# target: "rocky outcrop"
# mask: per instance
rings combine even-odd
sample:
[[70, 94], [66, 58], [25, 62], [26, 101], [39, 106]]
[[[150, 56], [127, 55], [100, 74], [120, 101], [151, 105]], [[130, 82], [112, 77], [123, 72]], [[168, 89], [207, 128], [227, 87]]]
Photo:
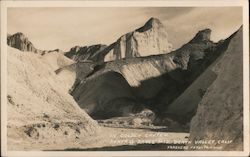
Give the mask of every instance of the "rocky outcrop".
[[150, 18], [145, 24], [145, 25], [140, 28], [139, 28], [132, 32], [126, 34], [120, 37], [116, 42], [112, 44], [108, 47], [102, 52], [104, 55], [104, 61], [108, 61], [117, 60], [123, 58], [131, 58], [136, 57], [153, 55], [167, 53], [171, 52], [173, 49], [172, 44], [169, 43], [168, 38], [167, 32], [165, 26], [161, 23], [159, 19], [154, 18]]
[[108, 46], [99, 44], [97, 45], [88, 46], [80, 47], [81, 46], [76, 46], [72, 48], [67, 52], [65, 53], [65, 57], [66, 56], [74, 60], [75, 61], [88, 61], [86, 60], [90, 61], [97, 62], [100, 60], [101, 56], [100, 52], [106, 48]]
[[212, 53], [209, 53], [215, 51], [217, 44], [211, 41], [210, 38], [211, 31], [210, 29], [206, 29], [204, 30], [199, 31], [191, 41], [184, 45], [179, 49], [174, 52], [175, 55], [173, 60], [174, 60], [175, 63], [181, 66], [181, 68], [185, 70], [194, 71], [193, 67], [194, 68], [199, 67], [196, 65], [200, 63], [198, 62], [205, 58], [206, 55], [216, 55]]
[[206, 91], [200, 103], [199, 103], [197, 111], [191, 122], [190, 139], [193, 140], [219, 140], [232, 141], [228, 144], [221, 145], [216, 142], [215, 141], [214, 146], [222, 146], [223, 150], [243, 150], [243, 42], [242, 28], [233, 36], [225, 53], [215, 66], [211, 69], [217, 76], [215, 80], [212, 84]]
[[17, 33], [16, 33], [12, 35], [8, 34], [7, 37], [7, 44], [11, 47], [18, 49], [21, 51], [38, 53], [39, 54], [43, 55], [47, 53], [54, 52], [64, 53], [59, 49], [51, 50], [40, 50], [36, 48], [35, 47], [23, 33], [19, 32]]
[[190, 42], [191, 43], [198, 43], [196, 42], [200, 43], [198, 42], [210, 41], [211, 31], [211, 29], [206, 29], [199, 31], [196, 35]]
[[[193, 78], [197, 76], [191, 77], [193, 76], [188, 76], [190, 80], [194, 79], [193, 83], [185, 89], [185, 91], [181, 93], [181, 95], [171, 103], [168, 107], [166, 113], [165, 111], [165, 115], [167, 115], [173, 119], [180, 121], [184, 123], [190, 122], [191, 119], [194, 115], [196, 111], [198, 104], [202, 99], [207, 89], [213, 82], [216, 78], [217, 76], [213, 71], [212, 69], [217, 62], [219, 61], [221, 57], [227, 49], [231, 39], [235, 34], [232, 34], [230, 37], [225, 40], [220, 41], [217, 45], [213, 52], [206, 55], [206, 62], [210, 62], [212, 64], [207, 68], [206, 68], [204, 72], [196, 79]], [[186, 63], [184, 64], [189, 66], [187, 67], [189, 70], [198, 71], [197, 66], [203, 66], [202, 64], [198, 65], [191, 59], [188, 64]], [[203, 41], [208, 41], [207, 35], [204, 34], [206, 33], [202, 33], [204, 37], [205, 35], [206, 40], [203, 40], [200, 38]], [[198, 36], [199, 36], [199, 32], [194, 39]], [[206, 31], [210, 34], [208, 30], [208, 29], [204, 31]], [[194, 40], [190, 41], [193, 42]]]
[[[136, 58], [128, 58], [105, 63], [97, 66], [87, 75], [82, 76], [80, 75], [76, 77], [80, 80], [71, 93], [81, 107], [85, 109], [90, 114], [94, 113], [97, 105], [100, 113], [104, 114], [107, 112], [106, 107], [110, 105], [115, 106], [122, 103], [122, 99], [130, 100], [130, 104], [141, 106], [151, 109], [159, 115], [164, 117], [169, 115], [164, 113], [169, 105], [208, 67], [223, 51], [219, 46], [225, 42], [216, 43], [212, 42], [209, 37], [211, 32], [206, 29], [206, 30], [198, 32], [194, 38], [191, 41], [184, 45], [179, 49], [170, 53]], [[118, 82], [124, 82], [125, 86], [121, 86]], [[108, 75], [108, 79], [101, 79]], [[121, 91], [127, 94], [120, 95]], [[111, 101], [119, 98], [120, 101]], [[107, 100], [104, 104], [102, 100]], [[200, 38], [200, 36], [205, 36], [204, 38]], [[76, 63], [80, 65], [85, 63]], [[113, 102], [112, 105], [108, 102]], [[107, 95], [104, 98], [103, 95]], [[92, 97], [94, 99], [88, 99]]]
[[30, 53], [22, 53], [18, 50], [10, 47], [8, 47], [7, 67], [8, 77], [7, 92], [8, 110], [7, 115], [8, 123], [8, 150], [17, 150], [32, 149], [34, 150], [49, 149], [48, 145], [56, 143], [62, 147], [64, 142], [68, 142], [75, 143], [75, 141], [80, 140], [97, 132], [98, 130], [98, 124], [86, 114], [86, 112], [81, 109], [69, 94], [68, 91], [74, 82], [75, 78], [75, 75], [73, 71], [64, 71], [57, 75], [54, 71], [59, 68], [72, 64], [74, 62], [60, 53], [54, 52], [49, 53], [42, 56], [38, 54]]
[[22, 51], [27, 51], [36, 52], [37, 50], [34, 46], [23, 33], [19, 32], [17, 33], [16, 33], [12, 35], [8, 35], [7, 40], [7, 44], [12, 47], [16, 48]]

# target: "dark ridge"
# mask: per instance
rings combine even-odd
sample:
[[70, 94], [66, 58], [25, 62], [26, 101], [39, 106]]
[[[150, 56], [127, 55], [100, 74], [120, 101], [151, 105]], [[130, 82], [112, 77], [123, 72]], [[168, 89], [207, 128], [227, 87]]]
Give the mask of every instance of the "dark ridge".
[[16, 33], [7, 37], [7, 44], [12, 47], [15, 48], [16, 48], [22, 51], [26, 51], [37, 52], [37, 50], [34, 46], [23, 33], [19, 32]]
[[195, 36], [190, 42], [191, 43], [202, 42], [206, 41], [210, 41], [210, 38], [212, 30], [208, 28], [203, 30], [202, 30], [198, 32]]
[[69, 51], [65, 53], [65, 56], [78, 62], [89, 60], [97, 62], [99, 58], [100, 52], [104, 50], [107, 46], [102, 44], [95, 44], [97, 45], [86, 46], [82, 46], [84, 47], [78, 46], [72, 47]]
[[26, 37], [22, 32], [18, 32], [12, 35], [8, 34], [7, 35], [7, 44], [11, 47], [18, 49], [21, 51], [27, 51], [37, 53], [41, 55], [42, 55], [52, 52], [56, 51], [57, 52], [63, 52], [59, 49], [49, 50], [40, 50], [35, 47], [31, 41], [29, 41], [28, 37]]

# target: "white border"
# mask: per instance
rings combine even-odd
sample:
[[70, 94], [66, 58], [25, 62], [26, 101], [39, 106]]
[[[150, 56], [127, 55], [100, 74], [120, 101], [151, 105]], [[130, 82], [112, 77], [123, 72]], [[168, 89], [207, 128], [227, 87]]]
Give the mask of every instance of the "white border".
[[[249, 8], [247, 0], [220, 0], [214, 1], [210, 0], [190, 0], [180, 1], [167, 0], [163, 1], [1, 1], [1, 62], [1, 131], [1, 148], [2, 152], [1, 155], [6, 156], [6, 155], [11, 156], [57, 156], [106, 156], [248, 156], [249, 154], [249, 34], [249, 18], [248, 14]], [[48, 151], [44, 152], [40, 151], [7, 151], [7, 108], [6, 104], [7, 100], [6, 96], [7, 82], [7, 39], [7, 8], [10, 7], [164, 7], [177, 6], [181, 6], [190, 7], [194, 6], [199, 7], [211, 7], [234, 6], [243, 6], [243, 51], [244, 49], [243, 58], [243, 66], [244, 74], [243, 72], [244, 92], [244, 114], [244, 151], [112, 151], [65, 151]]]

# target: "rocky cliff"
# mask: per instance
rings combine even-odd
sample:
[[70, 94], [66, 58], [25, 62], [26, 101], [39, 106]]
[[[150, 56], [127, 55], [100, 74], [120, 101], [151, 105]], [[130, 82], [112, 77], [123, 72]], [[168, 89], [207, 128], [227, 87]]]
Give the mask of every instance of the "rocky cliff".
[[[243, 150], [243, 42], [242, 27], [232, 38], [227, 49], [222, 57], [211, 70], [217, 76], [213, 83], [206, 91], [201, 101], [198, 106], [197, 112], [191, 121], [190, 140], [198, 140], [202, 139], [207, 140], [223, 140], [228, 141], [232, 140], [232, 143], [222, 145], [224, 150]], [[214, 143], [213, 145], [218, 145], [218, 143]]]
[[11, 47], [18, 49], [21, 51], [38, 53], [39, 54], [43, 55], [47, 53], [54, 52], [58, 52], [63, 53], [62, 51], [58, 49], [52, 50], [40, 50], [36, 48], [35, 47], [23, 33], [19, 32], [17, 33], [16, 33], [12, 35], [8, 34], [7, 37], [7, 44]]
[[16, 48], [22, 51], [27, 51], [36, 52], [37, 50], [34, 46], [23, 33], [19, 32], [17, 33], [16, 33], [12, 35], [8, 35], [7, 40], [7, 44], [12, 47]]
[[106, 45], [98, 44], [100, 45], [84, 46], [85, 47], [76, 46], [72, 48], [67, 52], [65, 53], [65, 57], [66, 56], [74, 60], [75, 61], [88, 61], [86, 60], [90, 61], [97, 62], [99, 61], [101, 57], [100, 56], [101, 54], [99, 53], [107, 47]]
[[161, 23], [159, 19], [154, 18], [150, 18], [145, 24], [144, 26], [122, 36], [114, 43], [112, 44], [103, 51], [104, 57], [104, 61], [110, 61], [119, 59], [124, 58], [131, 58], [136, 57], [153, 55], [167, 53], [171, 52], [173, 49], [172, 45], [169, 41], [167, 33], [165, 26]]

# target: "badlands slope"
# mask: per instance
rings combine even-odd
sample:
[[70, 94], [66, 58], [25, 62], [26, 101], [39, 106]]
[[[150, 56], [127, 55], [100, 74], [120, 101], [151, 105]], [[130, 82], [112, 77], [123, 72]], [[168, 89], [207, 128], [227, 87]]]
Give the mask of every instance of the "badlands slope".
[[224, 145], [223, 148], [225, 150], [243, 150], [243, 41], [242, 26], [237, 33], [232, 38], [227, 49], [222, 57], [211, 70], [217, 75], [216, 79], [213, 83], [207, 90], [201, 101], [198, 106], [197, 112], [193, 118], [191, 122], [190, 139], [195, 140], [203, 139], [210, 140], [232, 140], [233, 142], [228, 145]]
[[[22, 52], [16, 49], [8, 47], [7, 59], [8, 83], [7, 93], [8, 103], [8, 150], [37, 149], [42, 149], [42, 147], [48, 147], [52, 144], [73, 141], [72, 144], [77, 140], [93, 134], [98, 130], [97, 123], [93, 120], [81, 109], [78, 106], [73, 99], [68, 93], [68, 90], [72, 85], [75, 79], [75, 72], [65, 71], [56, 76], [55, 70], [62, 66], [74, 63], [62, 54], [57, 52], [52, 52], [43, 56], [29, 52]], [[29, 144], [32, 143], [31, 148], [22, 148], [25, 144]]]

